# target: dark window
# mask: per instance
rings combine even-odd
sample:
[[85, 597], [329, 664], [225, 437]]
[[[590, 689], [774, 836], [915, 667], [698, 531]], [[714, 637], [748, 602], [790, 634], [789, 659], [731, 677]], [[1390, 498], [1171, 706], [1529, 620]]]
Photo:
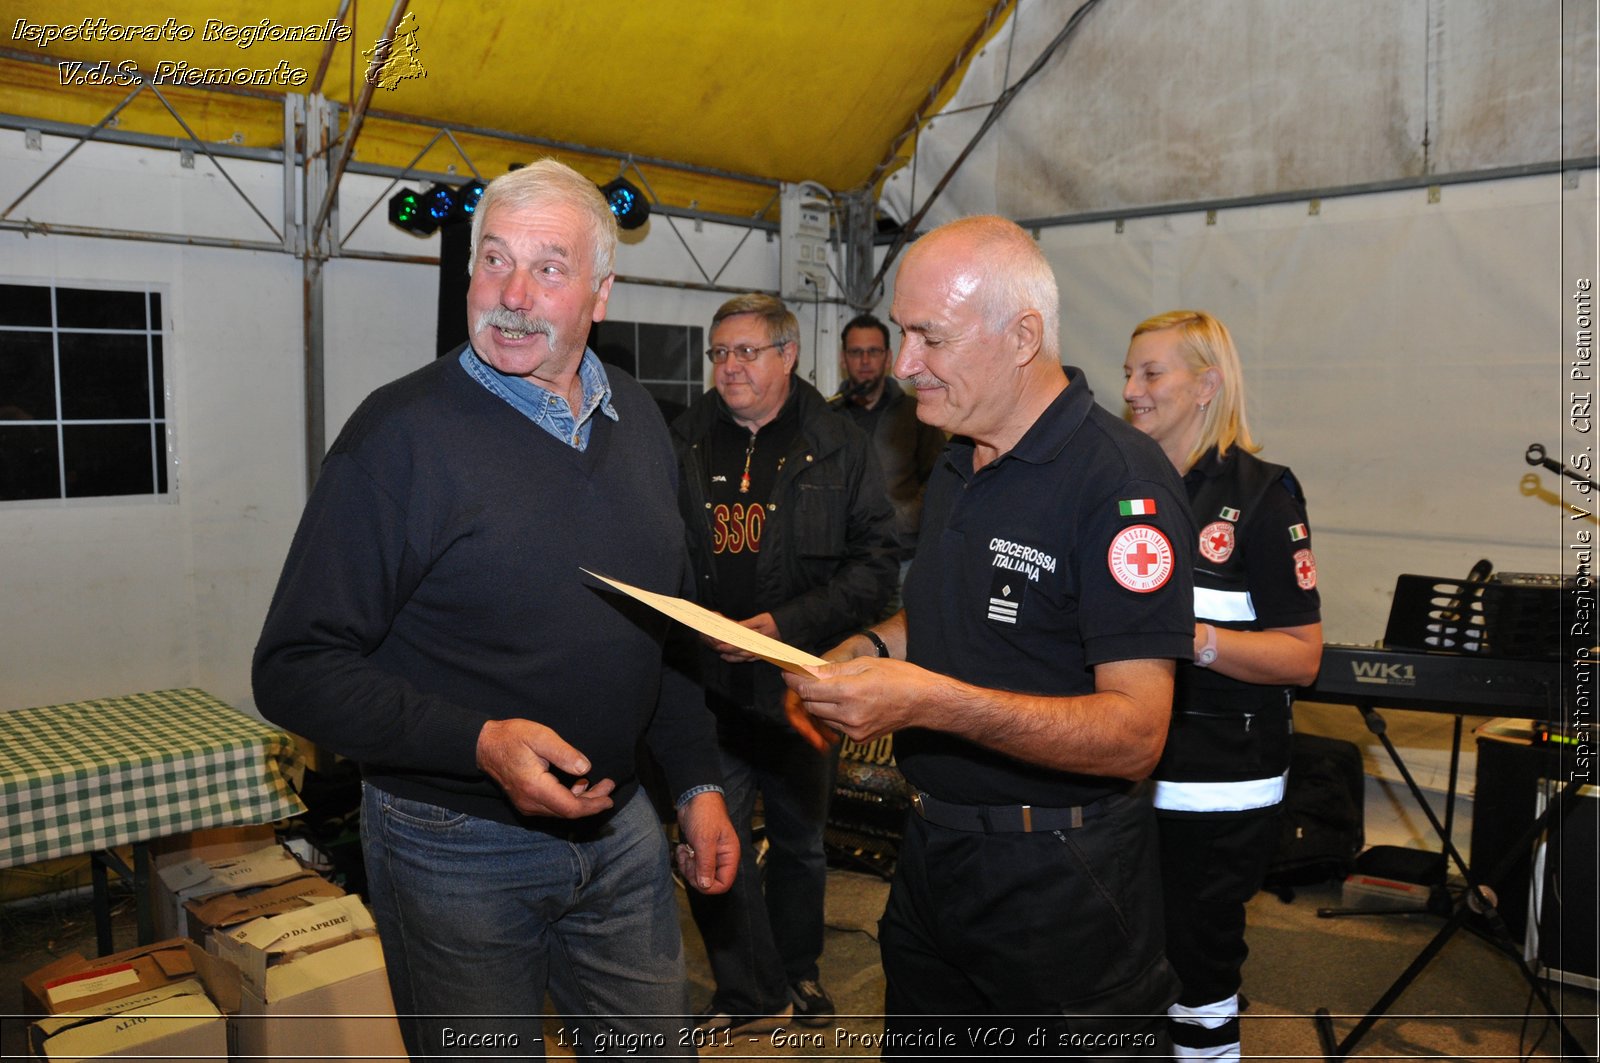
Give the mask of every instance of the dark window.
[[0, 283], [0, 501], [167, 494], [169, 490], [167, 433], [160, 294], [153, 292]]
[[50, 332], [18, 331], [0, 331], [0, 421], [36, 421], [53, 419], [55, 412], [53, 337]]
[[653, 395], [669, 423], [705, 391], [702, 366], [703, 361], [704, 332], [701, 327], [606, 320], [595, 325], [590, 334], [590, 345], [603, 362], [620, 367], [630, 373]]
[[0, 285], [0, 325], [48, 327], [52, 326], [50, 288], [44, 286], [22, 285]]

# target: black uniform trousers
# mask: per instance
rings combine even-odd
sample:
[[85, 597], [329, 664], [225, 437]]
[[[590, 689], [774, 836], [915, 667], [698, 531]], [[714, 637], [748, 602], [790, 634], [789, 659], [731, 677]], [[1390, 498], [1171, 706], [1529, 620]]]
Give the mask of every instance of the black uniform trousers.
[[[1224, 1000], [1237, 993], [1248, 948], [1245, 942], [1246, 904], [1258, 890], [1279, 843], [1281, 803], [1263, 809], [1219, 814], [1158, 815], [1168, 957], [1182, 984], [1179, 1004], [1195, 1007]], [[1238, 1042], [1239, 1038], [1237, 1017], [1215, 1031], [1176, 1023], [1173, 1038], [1200, 1039], [1191, 1048]]]
[[1165, 1012], [1177, 995], [1177, 982], [1163, 956], [1156, 833], [1152, 810], [1143, 796], [1114, 796], [1103, 801], [1104, 812], [1075, 829], [1026, 833], [988, 833], [947, 829], [910, 814], [879, 936], [887, 982], [884, 1056], [1033, 1055], [1058, 1058], [1168, 1054]]

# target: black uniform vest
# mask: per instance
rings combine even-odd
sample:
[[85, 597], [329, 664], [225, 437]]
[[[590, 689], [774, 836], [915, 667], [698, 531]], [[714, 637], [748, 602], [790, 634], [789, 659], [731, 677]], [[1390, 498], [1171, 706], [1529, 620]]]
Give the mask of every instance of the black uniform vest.
[[[1178, 664], [1173, 719], [1163, 757], [1153, 777], [1173, 781], [1235, 781], [1280, 775], [1288, 767], [1293, 689], [1242, 682], [1190, 664]], [[1255, 618], [1219, 619], [1205, 614], [1203, 591], [1221, 592], [1228, 604], [1238, 606], [1250, 590], [1242, 554], [1250, 535], [1264, 532], [1257, 519], [1263, 498], [1280, 484], [1303, 502], [1297, 483], [1290, 470], [1234, 448], [1221, 475], [1192, 472], [1185, 480], [1202, 547], [1195, 556], [1196, 619], [1219, 628], [1254, 631], [1264, 627]], [[1201, 461], [1215, 461], [1213, 450]], [[1207, 550], [1208, 533], [1213, 539]]]

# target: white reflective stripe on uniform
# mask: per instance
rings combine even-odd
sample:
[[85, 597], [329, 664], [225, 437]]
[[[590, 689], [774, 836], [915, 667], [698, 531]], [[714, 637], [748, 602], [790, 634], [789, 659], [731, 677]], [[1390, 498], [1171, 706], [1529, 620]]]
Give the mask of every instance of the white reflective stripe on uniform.
[[1204, 812], [1241, 811], [1267, 807], [1282, 801], [1285, 793], [1287, 775], [1286, 771], [1282, 776], [1260, 779], [1229, 782], [1181, 782], [1160, 780], [1156, 782], [1153, 799], [1155, 808], [1173, 811]]
[[1175, 1021], [1201, 1026], [1208, 1029], [1218, 1028], [1237, 1015], [1238, 1007], [1238, 997], [1234, 994], [1220, 1001], [1191, 1007], [1176, 1003], [1172, 1004], [1167, 1011], [1168, 1016]]
[[1202, 588], [1197, 586], [1194, 590], [1194, 610], [1197, 620], [1204, 621], [1237, 622], [1253, 621], [1257, 617], [1249, 593]]
[[[1211, 1029], [1217, 1029], [1237, 1017], [1237, 994], [1221, 1001], [1189, 1008], [1175, 1003], [1168, 1008], [1167, 1014], [1171, 1021]], [[1174, 1059], [1185, 1060], [1239, 1060], [1242, 1054], [1240, 1042], [1234, 1041], [1224, 1044], [1197, 1048], [1174, 1043]]]
[[1232, 1042], [1228, 1044], [1199, 1048], [1173, 1044], [1173, 1058], [1177, 1060], [1202, 1060], [1237, 1061], [1242, 1058], [1242, 1048], [1240, 1042]]

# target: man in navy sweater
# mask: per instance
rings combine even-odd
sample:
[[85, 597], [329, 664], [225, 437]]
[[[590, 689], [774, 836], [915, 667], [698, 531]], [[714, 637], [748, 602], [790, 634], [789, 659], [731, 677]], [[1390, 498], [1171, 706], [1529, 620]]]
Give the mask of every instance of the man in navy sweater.
[[432, 1057], [488, 1045], [499, 1058], [543, 1058], [541, 1012], [546, 991], [571, 1023], [563, 1034], [591, 1052], [602, 1036], [628, 1036], [647, 1056], [676, 1054], [689, 1009], [666, 838], [635, 774], [639, 740], [648, 744], [678, 802], [680, 871], [697, 890], [717, 894], [731, 887], [739, 851], [721, 791], [712, 721], [697, 684], [670, 662], [667, 622], [598, 587], [579, 566], [663, 593], [683, 594], [687, 579], [674, 454], [658, 410], [644, 388], [585, 349], [589, 326], [603, 318], [613, 279], [616, 224], [593, 183], [549, 159], [494, 180], [482, 196], [472, 235], [468, 346], [374, 392], [355, 413], [328, 454], [293, 543], [254, 658], [255, 699], [263, 715], [361, 763], [363, 778], [362, 836], [372, 903], [409, 1052]]

